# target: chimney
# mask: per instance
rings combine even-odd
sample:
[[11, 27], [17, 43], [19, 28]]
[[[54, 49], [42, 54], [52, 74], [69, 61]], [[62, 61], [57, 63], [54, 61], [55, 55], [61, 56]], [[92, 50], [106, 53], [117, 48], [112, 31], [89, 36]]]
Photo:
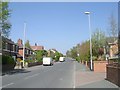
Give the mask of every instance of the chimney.
[[18, 46], [22, 46], [22, 44], [23, 44], [21, 39], [18, 39]]
[[37, 43], [35, 43], [35, 46], [37, 46]]

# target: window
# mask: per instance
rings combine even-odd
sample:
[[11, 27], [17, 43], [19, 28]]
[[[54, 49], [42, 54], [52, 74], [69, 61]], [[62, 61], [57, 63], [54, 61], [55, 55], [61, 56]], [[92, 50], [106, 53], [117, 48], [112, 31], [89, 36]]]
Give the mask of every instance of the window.
[[13, 46], [12, 49], [13, 47], [12, 51], [15, 51], [15, 45], [11, 45]]
[[6, 49], [6, 44], [3, 40], [2, 44], [2, 48], [5, 49]]

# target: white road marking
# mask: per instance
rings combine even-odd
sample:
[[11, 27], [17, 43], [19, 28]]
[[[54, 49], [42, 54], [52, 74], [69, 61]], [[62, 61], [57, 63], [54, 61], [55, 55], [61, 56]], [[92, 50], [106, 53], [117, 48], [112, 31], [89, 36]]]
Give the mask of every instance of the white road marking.
[[4, 88], [8, 86], [13, 85], [15, 83], [10, 83], [1, 87]]
[[73, 68], [74, 72], [73, 79], [74, 77], [73, 85], [73, 89], [75, 89], [75, 84], [76, 80], [75, 71], [76, 73], [75, 64], [75, 60], [74, 63], [74, 67]]
[[23, 79], [28, 79], [39, 75], [39, 73], [29, 76], [28, 76]]

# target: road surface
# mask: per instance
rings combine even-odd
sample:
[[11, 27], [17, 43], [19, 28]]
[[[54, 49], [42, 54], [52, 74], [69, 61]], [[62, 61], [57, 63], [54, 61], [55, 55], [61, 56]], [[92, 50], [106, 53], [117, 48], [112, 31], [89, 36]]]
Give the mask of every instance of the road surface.
[[[89, 70], [86, 66], [79, 63], [71, 59], [70, 59], [63, 62], [57, 62], [52, 66], [41, 66], [43, 65], [31, 67], [24, 70], [16, 70], [3, 76], [2, 77], [2, 88], [36, 88], [36, 89], [39, 88], [72, 88], [74, 90], [76, 88], [96, 88], [96, 89], [93, 90], [98, 90], [97, 88], [111, 88], [110, 90], [118, 90], [116, 85], [105, 80], [105, 73], [96, 73]], [[108, 89], [104, 89], [102, 90], [106, 90]], [[13, 89], [15, 90], [17, 89]], [[113, 89], [114, 88], [116, 89]]]
[[26, 70], [22, 70], [16, 73], [14, 72], [8, 75], [3, 76], [2, 81], [2, 87], [5, 88], [71, 88], [75, 87], [75, 76], [74, 74], [75, 70], [74, 65], [75, 67], [75, 62], [71, 60], [68, 60], [64, 62], [58, 62], [56, 63], [52, 66], [42, 66], [42, 65], [29, 68]]

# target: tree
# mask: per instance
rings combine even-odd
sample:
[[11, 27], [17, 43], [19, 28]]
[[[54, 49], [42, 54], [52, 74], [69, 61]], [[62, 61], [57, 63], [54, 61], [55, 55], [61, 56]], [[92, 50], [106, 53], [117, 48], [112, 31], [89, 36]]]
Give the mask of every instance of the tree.
[[92, 38], [92, 49], [93, 53], [92, 51], [93, 55], [94, 56], [98, 57], [103, 55], [104, 53], [104, 46], [106, 46], [106, 39], [105, 32], [104, 32], [97, 28], [95, 31], [94, 33], [93, 31]]
[[5, 36], [3, 37], [8, 37], [10, 32], [11, 25], [9, 21], [10, 14], [11, 14], [9, 9], [8, 8], [8, 2], [0, 2], [0, 26], [1, 30], [0, 35]]
[[77, 55], [77, 49], [75, 45], [71, 50], [71, 57], [75, 59], [76, 59]]
[[63, 55], [61, 53], [57, 52], [55, 52], [55, 60], [58, 61], [59, 61], [59, 58]]
[[90, 59], [90, 45], [89, 40], [84, 42], [80, 45], [80, 52], [79, 50], [80, 54], [80, 59], [84, 61], [89, 61]]
[[29, 48], [30, 50], [31, 48], [30, 43], [28, 39], [25, 44], [25, 47]]
[[38, 61], [42, 61], [42, 59], [44, 56], [48, 56], [46, 55], [48, 54], [46, 50], [38, 50], [40, 51], [36, 51], [36, 58]]
[[110, 17], [109, 18], [109, 27], [108, 32], [110, 37], [114, 38], [113, 41], [113, 43], [116, 39], [117, 36], [118, 38], [118, 31], [117, 26], [117, 22], [113, 13], [112, 13]]
[[[80, 46], [80, 44], [78, 44], [66, 52], [67, 56], [71, 57], [77, 60], [78, 61], [82, 60], [89, 61], [90, 59], [90, 54], [89, 41], [87, 41], [83, 42]], [[78, 55], [79, 53], [79, 57]]]
[[71, 54], [70, 50], [67, 50], [66, 55], [67, 57], [71, 57]]

